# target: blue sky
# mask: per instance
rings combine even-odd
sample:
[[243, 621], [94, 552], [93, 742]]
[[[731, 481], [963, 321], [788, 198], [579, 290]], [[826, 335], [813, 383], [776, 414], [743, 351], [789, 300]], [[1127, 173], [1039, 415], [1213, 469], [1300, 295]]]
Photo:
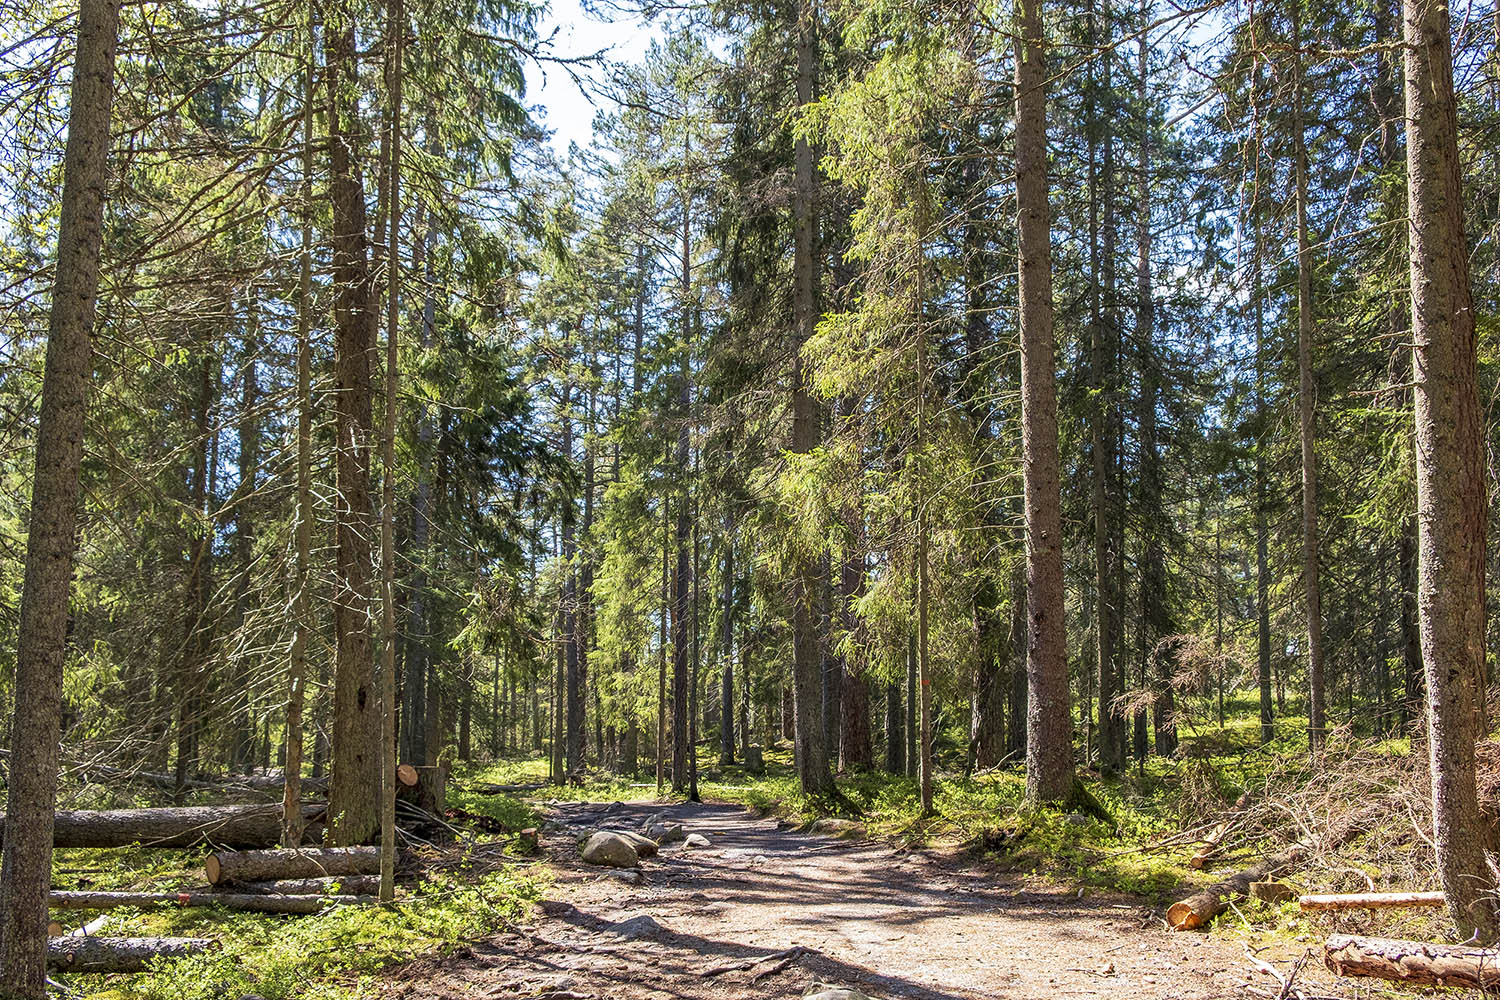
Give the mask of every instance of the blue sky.
[[[543, 23], [541, 34], [545, 39], [556, 29], [552, 52], [559, 57], [580, 57], [607, 49], [608, 60], [630, 62], [640, 58], [659, 29], [622, 14], [607, 23], [585, 13], [577, 0], [553, 0], [550, 13]], [[560, 155], [565, 155], [570, 141], [586, 147], [593, 134], [592, 123], [596, 108], [564, 68], [545, 65], [534, 70], [528, 82], [528, 103], [540, 108], [538, 119], [554, 133], [552, 144]], [[596, 77], [603, 71], [580, 69], [580, 75]]]

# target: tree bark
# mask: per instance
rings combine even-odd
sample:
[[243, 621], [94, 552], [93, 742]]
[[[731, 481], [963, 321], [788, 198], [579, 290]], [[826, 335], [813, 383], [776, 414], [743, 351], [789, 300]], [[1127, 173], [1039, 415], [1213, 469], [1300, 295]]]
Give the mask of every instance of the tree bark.
[[115, 0], [83, 0], [80, 10], [64, 162], [57, 249], [39, 415], [17, 645], [3, 859], [0, 863], [0, 994], [32, 1000], [46, 996], [47, 922], [45, 899], [50, 881], [70, 585], [75, 559], [84, 429], [92, 370], [92, 340], [102, 244], [102, 215], [107, 183], [112, 99], [120, 4]]
[[[1153, 689], [1153, 723], [1156, 754], [1169, 757], [1177, 751], [1177, 735], [1172, 677], [1175, 659], [1170, 650], [1159, 648], [1161, 639], [1172, 631], [1166, 607], [1166, 574], [1163, 535], [1167, 518], [1162, 501], [1161, 464], [1157, 431], [1157, 411], [1161, 377], [1155, 347], [1153, 284], [1151, 265], [1152, 242], [1151, 219], [1151, 127], [1147, 85], [1149, 70], [1149, 32], [1143, 30], [1138, 37], [1137, 112], [1141, 117], [1139, 154], [1138, 201], [1136, 216], [1137, 262], [1136, 340], [1141, 360], [1139, 395], [1140, 462], [1143, 547], [1141, 593], [1141, 654], [1154, 670], [1149, 674]], [[1142, 15], [1148, 13], [1143, 0]]]
[[111, 938], [91, 936], [53, 938], [44, 942], [47, 968], [60, 972], [79, 973], [138, 973], [146, 970], [148, 962], [156, 959], [186, 957], [216, 948], [218, 944], [214, 939], [170, 937]]
[[[1095, 621], [1099, 708], [1099, 748], [1101, 765], [1107, 770], [1122, 771], [1125, 759], [1125, 742], [1122, 721], [1114, 712], [1114, 703], [1121, 691], [1120, 667], [1114, 656], [1119, 646], [1117, 627], [1120, 605], [1120, 582], [1114, 572], [1115, 558], [1111, 548], [1115, 542], [1114, 513], [1118, 502], [1113, 474], [1115, 464], [1112, 410], [1115, 391], [1112, 363], [1117, 352], [1113, 324], [1105, 321], [1100, 282], [1094, 279], [1090, 291], [1090, 367], [1095, 398], [1090, 420], [1094, 549]], [[1094, 157], [1095, 131], [1101, 121], [1092, 87], [1089, 96], [1088, 208], [1090, 276], [1100, 275], [1098, 215], [1100, 198], [1095, 196], [1096, 183]], [[1112, 205], [1113, 126], [1106, 127], [1102, 201]], [[1105, 65], [1104, 94], [1109, 95], [1113, 52], [1105, 47], [1099, 61]], [[1113, 24], [1106, 5], [1104, 37], [1113, 38]], [[1103, 286], [1112, 293], [1113, 264], [1105, 263], [1112, 276]], [[1101, 44], [1098, 31], [1094, 29], [1090, 10], [1091, 32], [1096, 46]], [[1088, 73], [1093, 74], [1095, 61], [1090, 59]], [[1111, 238], [1106, 252], [1113, 249]]]
[[1324, 964], [1337, 975], [1377, 977], [1413, 985], [1485, 989], [1500, 985], [1500, 950], [1476, 947], [1472, 945], [1450, 945], [1334, 934], [1325, 939], [1323, 954]]
[[346, 848], [258, 850], [234, 852], [217, 852], [205, 858], [205, 874], [211, 885], [247, 883], [269, 880], [378, 875], [380, 871], [380, 853], [377, 847], [348, 847]]
[[[815, 606], [820, 583], [817, 559], [802, 554], [792, 571], [792, 601], [793, 649], [792, 692], [796, 763], [801, 791], [807, 795], [824, 795], [834, 788], [821, 717], [820, 659]], [[805, 136], [798, 135], [795, 145], [793, 208], [795, 254], [793, 300], [792, 451], [801, 455], [812, 451], [818, 443], [819, 431], [816, 409], [800, 348], [813, 336], [818, 318], [818, 270], [813, 149]], [[798, 107], [813, 101], [818, 53], [816, 8], [811, 0], [803, 0], [797, 5], [796, 42], [796, 94]]]
[[[209, 843], [231, 846], [263, 847], [278, 843], [280, 838], [280, 806], [271, 804], [254, 805], [172, 807], [92, 811], [60, 811], [49, 815], [53, 846], [61, 848], [111, 848], [137, 845], [152, 847], [186, 847]], [[325, 811], [320, 804], [304, 803], [301, 808], [303, 822], [309, 836], [321, 835], [321, 826], [309, 823]]]
[[1299, 908], [1303, 911], [1338, 911], [1352, 909], [1373, 909], [1443, 907], [1446, 901], [1443, 892], [1379, 892], [1347, 894], [1306, 894], [1299, 897]]
[[734, 522], [732, 514], [726, 514], [724, 521], [723, 542], [724, 550], [722, 570], [720, 654], [723, 660], [720, 699], [720, 766], [729, 766], [735, 763], [734, 674]]
[[371, 650], [371, 548], [375, 533], [369, 486], [372, 423], [371, 358], [374, 348], [373, 279], [368, 256], [365, 193], [359, 162], [361, 140], [356, 91], [357, 60], [354, 13], [347, 0], [340, 0], [326, 8], [325, 36], [328, 107], [332, 262], [333, 266], [336, 464], [334, 629], [336, 637], [331, 781], [329, 803], [329, 840], [337, 846], [365, 842], [379, 828], [378, 797], [380, 774], [378, 702]]
[[401, 206], [403, 53], [406, 25], [403, 0], [388, 0], [387, 51], [387, 85], [389, 105], [387, 178], [389, 205], [386, 275], [387, 286], [384, 391], [385, 408], [381, 440], [382, 488], [381, 537], [381, 615], [382, 649], [380, 676], [380, 808], [381, 862], [380, 902], [389, 902], [394, 898], [396, 763], [396, 657], [397, 635], [395, 585], [395, 443], [399, 384], [399, 319], [401, 303], [400, 240], [402, 217]]
[[292, 642], [290, 646], [285, 714], [285, 750], [281, 845], [294, 848], [303, 839], [300, 803], [304, 743], [303, 726], [308, 637], [313, 628], [311, 605], [311, 555], [313, 519], [311, 477], [312, 400], [311, 395], [311, 312], [313, 307], [311, 285], [313, 245], [313, 112], [316, 43], [312, 12], [308, 12], [302, 116], [302, 223], [296, 323], [297, 495], [294, 532], [295, 547]]
[[1028, 655], [1027, 799], [1036, 803], [1068, 799], [1074, 782], [1065, 637], [1060, 485], [1047, 166], [1045, 40], [1039, 0], [1018, 0], [1016, 48], [1016, 179], [1019, 244], [1019, 317], [1022, 364], [1022, 433], [1027, 561]]
[[150, 908], [163, 905], [181, 907], [216, 907], [241, 912], [306, 915], [318, 913], [335, 905], [367, 904], [380, 901], [373, 895], [361, 896], [350, 894], [316, 894], [294, 895], [262, 893], [188, 892], [175, 893], [127, 892], [87, 892], [51, 891], [49, 898], [49, 908], [68, 910], [104, 910], [120, 908]]
[[1474, 741], [1484, 734], [1485, 578], [1486, 494], [1482, 420], [1476, 381], [1477, 349], [1464, 223], [1448, 7], [1437, 0], [1404, 0], [1408, 184], [1418, 518], [1418, 611], [1428, 693], [1429, 741], [1437, 863], [1449, 910], [1461, 936], [1490, 943], [1500, 936], [1500, 915], [1495, 907], [1494, 882], [1477, 830], [1482, 828], [1476, 789]]
[[1318, 558], [1319, 550], [1317, 463], [1315, 447], [1315, 402], [1316, 386], [1312, 364], [1312, 347], [1315, 334], [1312, 289], [1312, 254], [1308, 228], [1308, 167], [1304, 128], [1304, 92], [1300, 5], [1295, 3], [1290, 6], [1292, 16], [1293, 92], [1292, 136], [1295, 165], [1298, 289], [1298, 335], [1297, 350], [1299, 381], [1298, 406], [1302, 464], [1302, 575], [1304, 591], [1309, 682], [1309, 745], [1315, 759], [1321, 752], [1325, 734], [1324, 662]]

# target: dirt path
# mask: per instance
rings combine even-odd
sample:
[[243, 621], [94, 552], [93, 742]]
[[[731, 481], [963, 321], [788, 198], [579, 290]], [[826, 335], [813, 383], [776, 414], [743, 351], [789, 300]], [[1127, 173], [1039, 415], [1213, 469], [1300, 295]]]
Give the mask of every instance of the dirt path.
[[[855, 987], [875, 997], [917, 1000], [1055, 1000], [1062, 997], [1124, 997], [1133, 1000], [1251, 997], [1250, 984], [1275, 996], [1275, 984], [1265, 978], [1253, 983], [1244, 954], [1201, 934], [1169, 934], [1138, 901], [1036, 887], [1017, 877], [967, 870], [956, 861], [924, 852], [901, 852], [884, 843], [848, 841], [779, 830], [775, 820], [754, 818], [736, 805], [562, 804], [551, 813], [557, 829], [546, 838], [558, 878], [533, 925], [474, 944], [453, 957], [408, 965], [393, 981], [387, 995], [417, 998], [534, 998], [538, 1000], [653, 1000], [797, 997], [815, 980]], [[709, 848], [670, 847], [642, 864], [640, 884], [579, 862], [574, 831], [600, 826], [634, 830], [658, 811], [711, 840]]]

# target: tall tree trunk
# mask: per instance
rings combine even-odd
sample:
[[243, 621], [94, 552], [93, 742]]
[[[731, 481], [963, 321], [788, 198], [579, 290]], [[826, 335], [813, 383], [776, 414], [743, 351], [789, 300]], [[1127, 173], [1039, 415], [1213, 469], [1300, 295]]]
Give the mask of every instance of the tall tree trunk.
[[291, 847], [300, 846], [304, 824], [300, 808], [300, 785], [304, 744], [303, 723], [308, 637], [315, 627], [311, 605], [311, 551], [314, 514], [312, 507], [311, 468], [312, 429], [311, 358], [313, 219], [313, 111], [316, 43], [313, 16], [309, 10], [307, 24], [302, 127], [302, 225], [296, 322], [297, 500], [295, 519], [294, 630], [289, 655], [288, 680], [285, 715], [285, 747], [281, 845]]
[[[823, 795], [834, 789], [821, 717], [820, 659], [815, 606], [820, 583], [817, 560], [804, 555], [792, 570], [793, 630], [792, 697], [794, 714], [795, 756], [801, 790], [807, 795]], [[791, 451], [801, 454], [811, 452], [818, 443], [819, 425], [801, 347], [813, 336], [818, 318], [817, 295], [818, 282], [817, 229], [814, 200], [815, 175], [812, 147], [805, 136], [798, 135], [795, 146], [793, 209], [795, 251], [793, 300], [794, 338]], [[813, 100], [818, 51], [816, 6], [812, 0], [803, 0], [796, 8], [797, 105], [805, 106]]]
[[[253, 290], [247, 306], [246, 329], [242, 348], [240, 413], [238, 423], [238, 459], [239, 483], [236, 491], [234, 548], [238, 576], [235, 589], [236, 618], [242, 631], [249, 627], [250, 593], [256, 536], [255, 497], [259, 458], [259, 394], [257, 360], [260, 336], [258, 304], [253, 300]], [[229, 748], [229, 771], [240, 774], [251, 765], [255, 735], [250, 684], [260, 672], [251, 668], [252, 654], [247, 652], [235, 657], [231, 670], [231, 713]]]
[[[682, 208], [681, 257], [681, 356], [677, 382], [678, 424], [676, 458], [680, 492], [675, 534], [677, 564], [674, 579], [673, 696], [673, 790], [680, 793], [687, 790], [689, 742], [689, 717], [693, 708], [690, 689], [689, 601], [695, 568], [690, 565], [691, 522], [689, 501], [690, 481], [690, 442], [691, 378], [688, 346], [692, 331], [691, 302], [691, 227], [690, 201], [685, 196]], [[685, 142], [684, 163], [691, 153]]]
[[[1116, 353], [1113, 326], [1105, 321], [1100, 282], [1096, 278], [1090, 282], [1090, 366], [1095, 397], [1090, 423], [1093, 474], [1092, 495], [1094, 538], [1096, 665], [1098, 678], [1100, 762], [1105, 770], [1118, 772], [1124, 768], [1125, 742], [1121, 718], [1114, 712], [1114, 703], [1121, 691], [1119, 667], [1114, 657], [1119, 643], [1116, 624], [1120, 610], [1119, 581], [1114, 572], [1115, 560], [1111, 547], [1115, 537], [1112, 514], [1116, 494], [1112, 479], [1115, 463], [1111, 410], [1114, 391], [1111, 364]], [[1095, 196], [1096, 178], [1094, 148], [1101, 118], [1091, 86], [1088, 104], [1088, 210], [1090, 273], [1092, 279], [1101, 273], [1098, 215], [1100, 198]], [[1101, 178], [1104, 202], [1112, 204], [1113, 163], [1113, 125], [1106, 126], [1104, 171]], [[1104, 90], [1109, 95], [1110, 66], [1114, 56], [1107, 44], [1099, 58], [1106, 64]], [[1113, 39], [1113, 27], [1107, 4], [1102, 37]], [[1094, 46], [1101, 45], [1101, 34], [1093, 25], [1090, 13], [1090, 30]], [[1104, 287], [1112, 293], [1113, 263], [1104, 263], [1112, 278]], [[1113, 239], [1109, 237], [1106, 255], [1112, 257]], [[1092, 75], [1095, 61], [1090, 59], [1088, 72]], [[1108, 220], [1112, 233], [1113, 211]]]
[[1163, 506], [1156, 419], [1161, 375], [1154, 345], [1154, 308], [1151, 263], [1151, 126], [1147, 84], [1149, 68], [1149, 0], [1141, 0], [1141, 20], [1143, 27], [1138, 40], [1137, 101], [1140, 129], [1137, 228], [1137, 271], [1136, 340], [1142, 359], [1140, 385], [1141, 487], [1144, 552], [1142, 576], [1142, 652], [1155, 665], [1153, 715], [1156, 754], [1171, 757], [1178, 747], [1172, 679], [1175, 658], [1170, 651], [1157, 648], [1162, 638], [1172, 631], [1166, 610], [1166, 573], [1162, 534], [1167, 519]]
[[1477, 349], [1464, 223], [1448, 7], [1437, 0], [1404, 0], [1404, 22], [1410, 255], [1414, 357], [1419, 569], [1418, 609], [1427, 679], [1435, 843], [1442, 888], [1460, 936], [1490, 943], [1500, 936], [1493, 875], [1483, 852], [1475, 770], [1475, 741], [1484, 734], [1485, 576], [1486, 496], [1482, 420], [1476, 379]]
[[885, 770], [892, 774], [902, 774], [905, 770], [905, 741], [902, 716], [903, 712], [901, 686], [898, 681], [893, 680], [887, 683], [885, 691]]
[[1006, 735], [1007, 758], [1017, 758], [1024, 756], [1027, 744], [1028, 687], [1027, 668], [1028, 648], [1027, 577], [1025, 560], [1017, 560], [1014, 566], [1010, 583], [1010, 624], [1007, 643], [1010, 668], [1007, 716], [1009, 723]]
[[[575, 525], [575, 502], [571, 496], [564, 500], [562, 519], [563, 557], [567, 575], [564, 589], [566, 716], [566, 768], [569, 776], [581, 776], [585, 766], [584, 755], [586, 743], [586, 694], [581, 656], [582, 635], [579, 608], [579, 587]], [[570, 383], [564, 389], [562, 404], [563, 441], [562, 448], [563, 459], [571, 466], [575, 444], [571, 408], [573, 388]]]
[[1321, 752], [1325, 733], [1324, 664], [1318, 558], [1319, 547], [1317, 467], [1315, 447], [1315, 382], [1312, 364], [1312, 348], [1314, 337], [1314, 308], [1312, 296], [1312, 254], [1308, 228], [1308, 168], [1304, 128], [1304, 91], [1300, 4], [1292, 2], [1293, 94], [1292, 132], [1295, 168], [1298, 283], [1298, 340], [1297, 351], [1299, 380], [1298, 409], [1302, 462], [1302, 576], [1304, 589], [1309, 682], [1309, 745], [1315, 759]]
[[1027, 565], [1028, 651], [1028, 717], [1026, 796], [1032, 802], [1062, 801], [1072, 795], [1073, 773], [1064, 610], [1060, 485], [1047, 166], [1045, 41], [1039, 0], [1018, 0], [1016, 48], [1016, 181], [1019, 246], [1019, 318], [1022, 365], [1022, 428]]
[[[416, 403], [416, 480], [410, 503], [411, 558], [414, 565], [409, 578], [403, 662], [401, 757], [410, 762], [427, 762], [426, 680], [431, 659], [431, 632], [428, 614], [428, 565], [430, 536], [432, 460], [435, 431], [432, 417], [424, 400]], [[418, 237], [413, 247], [413, 269], [423, 274], [422, 304], [418, 326], [419, 344], [424, 353], [433, 347], [436, 325], [436, 299], [437, 277], [433, 231], [437, 213], [428, 211], [419, 198], [416, 212]]]
[[117, 0], [86, 0], [81, 4], [64, 162], [57, 249], [38, 426], [27, 545], [20, 607], [6, 811], [0, 867], [0, 994], [27, 1000], [43, 1000], [46, 994], [47, 896], [50, 883], [70, 581], [74, 566], [84, 429], [92, 367], [92, 339], [102, 243], [102, 214], [107, 182], [112, 98], [120, 6]]
[[726, 514], [722, 536], [724, 549], [722, 573], [720, 653], [723, 659], [721, 685], [720, 766], [731, 766], [735, 761], [734, 679], [734, 522], [732, 514]]
[[[1274, 719], [1269, 597], [1270, 577], [1268, 561], [1267, 476], [1265, 451], [1269, 445], [1264, 365], [1264, 307], [1265, 291], [1263, 282], [1261, 229], [1258, 214], [1254, 224], [1253, 266], [1254, 274], [1255, 381], [1255, 424], [1256, 428], [1254, 520], [1256, 553], [1257, 665], [1259, 688], [1261, 743], [1266, 744], [1274, 738]], [[1251, 210], [1258, 213], [1258, 204]]]
[[400, 194], [402, 144], [403, 54], [406, 25], [403, 0], [388, 0], [387, 51], [388, 131], [386, 168], [389, 205], [389, 225], [386, 261], [386, 341], [384, 383], [385, 412], [381, 436], [382, 494], [381, 529], [381, 616], [382, 650], [380, 677], [380, 833], [381, 837], [379, 898], [383, 902], [393, 901], [396, 852], [395, 812], [397, 751], [396, 742], [396, 658], [397, 634], [395, 588], [395, 443], [399, 386], [399, 325], [401, 286], [399, 242], [402, 218]]
[[667, 655], [669, 610], [671, 605], [670, 576], [670, 535], [671, 493], [670, 486], [664, 482], [662, 496], [662, 532], [661, 605], [659, 619], [656, 748], [656, 780], [658, 796], [664, 791], [665, 775], [665, 751], [667, 739]]
[[211, 584], [212, 534], [210, 499], [211, 406], [217, 382], [218, 362], [207, 335], [201, 342], [197, 393], [192, 405], [196, 440], [187, 502], [193, 512], [184, 598], [184, 625], [176, 687], [176, 752], [174, 772], [173, 804], [180, 805], [185, 801], [188, 780], [196, 761], [196, 737], [209, 650], [208, 617]]
[[[848, 655], [840, 653], [837, 657], [841, 673], [840, 770], [844, 772], [873, 769], [874, 765], [869, 686], [856, 660]], [[851, 634], [857, 626], [857, 616], [854, 605], [864, 588], [864, 554], [852, 543], [841, 568], [840, 607], [844, 631]]]
[[328, 841], [334, 847], [366, 842], [378, 828], [379, 750], [378, 702], [371, 656], [371, 543], [375, 535], [369, 486], [372, 413], [370, 360], [374, 349], [373, 281], [368, 257], [365, 194], [357, 153], [362, 147], [355, 84], [357, 57], [353, 9], [345, 0], [327, 7], [325, 84], [329, 97], [329, 157], [335, 339], [336, 529], [337, 536], [334, 599], [336, 650]]

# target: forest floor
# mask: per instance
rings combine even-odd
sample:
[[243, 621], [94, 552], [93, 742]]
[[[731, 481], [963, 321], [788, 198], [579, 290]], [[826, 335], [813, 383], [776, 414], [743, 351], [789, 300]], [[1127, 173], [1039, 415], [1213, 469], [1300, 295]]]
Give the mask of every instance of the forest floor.
[[[799, 832], [736, 804], [562, 802], [549, 804], [543, 845], [555, 870], [553, 885], [531, 921], [441, 956], [391, 969], [380, 992], [386, 997], [569, 1000], [656, 1000], [797, 997], [814, 981], [856, 988], [874, 997], [949, 1000], [980, 998], [1132, 997], [1137, 1000], [1306, 995], [1308, 999], [1386, 995], [1383, 985], [1335, 982], [1312, 956], [1301, 964], [1291, 992], [1252, 967], [1246, 947], [1287, 974], [1315, 941], [1269, 939], [1260, 944], [1232, 932], [1170, 934], [1155, 909], [1138, 899], [999, 871], [957, 848], [908, 849], [879, 840], [850, 840]], [[641, 864], [641, 881], [580, 862], [576, 838], [586, 828], [636, 829], [657, 812], [710, 840], [709, 847], [671, 846]]]

